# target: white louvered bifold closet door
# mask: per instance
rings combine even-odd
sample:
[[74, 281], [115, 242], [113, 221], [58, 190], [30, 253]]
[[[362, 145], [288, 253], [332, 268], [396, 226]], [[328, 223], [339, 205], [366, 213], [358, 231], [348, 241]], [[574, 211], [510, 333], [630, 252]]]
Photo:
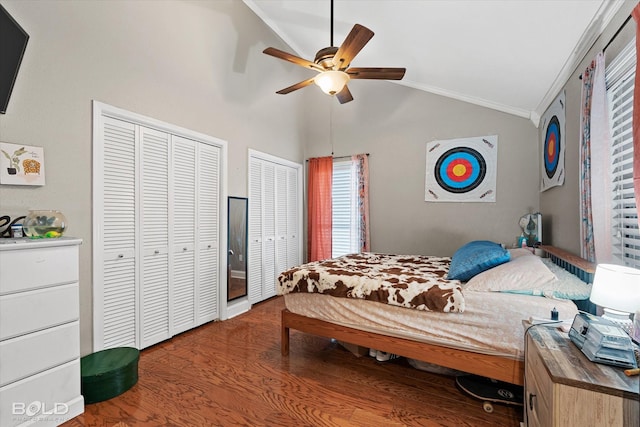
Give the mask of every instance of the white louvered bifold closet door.
[[288, 269], [294, 266], [301, 264], [299, 227], [300, 229], [299, 218], [300, 213], [299, 204], [299, 170], [289, 167], [287, 170], [287, 208], [286, 212], [287, 220], [287, 256], [286, 268]]
[[172, 135], [173, 205], [173, 223], [169, 225], [173, 230], [173, 278], [172, 305], [173, 333], [176, 334], [194, 327], [195, 323], [195, 277], [196, 273], [195, 256], [196, 202], [196, 141]]
[[296, 265], [300, 264], [298, 225], [298, 173], [296, 169], [286, 166], [278, 165], [276, 169], [276, 184], [275, 189], [276, 211], [276, 278], [279, 273]]
[[249, 206], [248, 229], [248, 258], [247, 263], [248, 297], [251, 304], [258, 302], [262, 300], [262, 210], [262, 161], [250, 156], [249, 163], [249, 198], [248, 202]]
[[275, 257], [275, 269], [276, 275], [288, 268], [287, 252], [287, 227], [288, 213], [287, 168], [283, 166], [277, 166], [276, 169], [275, 201], [276, 216], [275, 220], [276, 228]]
[[262, 269], [263, 273], [262, 282], [263, 286], [262, 291], [262, 299], [270, 298], [276, 294], [275, 288], [276, 274], [276, 254], [275, 250], [276, 232], [276, 226], [275, 222], [276, 218], [275, 179], [276, 165], [265, 161], [263, 164], [263, 197], [262, 226], [263, 230]]
[[220, 306], [221, 266], [224, 262], [220, 252], [225, 229], [221, 228], [220, 218], [226, 197], [225, 178], [226, 142], [201, 134], [94, 101], [93, 174], [93, 297], [93, 351], [117, 347], [128, 346], [143, 349], [192, 328], [221, 317], [225, 308]]
[[249, 155], [249, 228], [248, 232], [249, 248], [248, 271], [248, 290], [249, 302], [253, 304], [276, 295], [277, 276], [283, 271], [299, 264], [301, 259], [300, 248], [300, 209], [299, 202], [301, 198], [301, 165], [255, 152]]
[[103, 185], [102, 204], [103, 216], [101, 224], [95, 224], [103, 240], [102, 265], [94, 267], [102, 269], [102, 310], [103, 314], [102, 333], [102, 341], [105, 349], [122, 346], [137, 346], [136, 327], [136, 249], [135, 244], [136, 226], [136, 181], [135, 177], [136, 147], [136, 129], [133, 124], [105, 117], [103, 133]]
[[220, 267], [218, 263], [219, 232], [220, 180], [220, 148], [204, 144], [199, 144], [197, 178], [198, 205], [197, 210], [197, 230], [198, 247], [197, 270], [198, 277], [197, 296], [197, 323], [200, 324], [213, 320], [218, 317], [218, 288]]
[[140, 286], [141, 318], [140, 322], [141, 348], [147, 347], [169, 338], [171, 335], [169, 313], [170, 302], [169, 263], [169, 233], [167, 227], [169, 220], [169, 134], [141, 127], [140, 136], [142, 156], [140, 164], [142, 205], [141, 209], [142, 253], [142, 266]]

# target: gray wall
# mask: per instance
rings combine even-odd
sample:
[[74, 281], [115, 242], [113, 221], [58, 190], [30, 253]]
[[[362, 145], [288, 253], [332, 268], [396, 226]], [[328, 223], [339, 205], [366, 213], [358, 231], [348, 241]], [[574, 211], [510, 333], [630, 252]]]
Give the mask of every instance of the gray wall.
[[[580, 211], [579, 188], [579, 145], [580, 137], [581, 81], [579, 77], [598, 52], [604, 48], [627, 18], [637, 3], [636, 1], [626, 1], [612, 20], [581, 63], [576, 69], [564, 88], [566, 93], [565, 164], [565, 182], [563, 186], [554, 187], [540, 194], [540, 208], [543, 215], [543, 234], [549, 238], [548, 243], [580, 255]], [[625, 26], [624, 30], [617, 35], [605, 52], [607, 63], [632, 39], [636, 28], [635, 22], [631, 19]], [[539, 136], [539, 151], [542, 149], [541, 136]]]
[[[538, 211], [538, 165], [537, 130], [530, 120], [432, 94], [421, 92], [391, 82], [359, 80], [348, 84], [355, 101], [342, 105], [320, 93], [311, 105], [316, 106], [306, 147], [306, 155], [311, 157], [329, 155], [332, 149], [336, 156], [370, 152], [370, 197], [372, 250], [380, 252], [450, 255], [461, 245], [473, 239], [485, 239], [512, 245], [520, 234], [518, 220], [523, 214]], [[426, 143], [431, 141], [498, 134], [497, 192], [495, 203], [439, 203], [425, 202]]]
[[[240, 0], [194, 1], [69, 1], [0, 0], [31, 37], [6, 115], [0, 115], [0, 141], [45, 147], [46, 187], [0, 186], [0, 213], [18, 216], [30, 208], [60, 209], [69, 219], [68, 235], [81, 237], [81, 335], [83, 355], [92, 351], [91, 206], [91, 103], [93, 99], [229, 141], [228, 194], [246, 197], [248, 147], [297, 162], [334, 152], [336, 156], [370, 152], [372, 247], [373, 251], [448, 255], [470, 239], [488, 239], [512, 245], [520, 231], [516, 221], [522, 214], [540, 209], [551, 224], [552, 243], [574, 252], [577, 247], [577, 157], [579, 86], [576, 75], [567, 86], [567, 180], [564, 186], [539, 194], [539, 132], [528, 120], [383, 81], [356, 81], [349, 85], [356, 100], [344, 106], [312, 87], [282, 97], [273, 92], [308, 77], [302, 69], [260, 53], [268, 45], [288, 49]], [[426, 143], [435, 140], [496, 134], [499, 138], [497, 203], [428, 203], [424, 201]]]
[[306, 78], [294, 67], [286, 67], [260, 52], [267, 46], [286, 47], [242, 2], [236, 0], [161, 2], [137, 1], [3, 1], [2, 4], [31, 36], [6, 115], [0, 115], [0, 141], [45, 147], [46, 185], [42, 187], [0, 186], [0, 213], [17, 217], [30, 208], [60, 209], [68, 219], [68, 235], [82, 238], [80, 266], [81, 328], [82, 354], [92, 352], [92, 228], [91, 182], [92, 144], [91, 103], [92, 99], [228, 141], [228, 195], [247, 196], [247, 149], [252, 148], [298, 162], [303, 162], [301, 136], [303, 97], [283, 97], [274, 93], [288, 82]]

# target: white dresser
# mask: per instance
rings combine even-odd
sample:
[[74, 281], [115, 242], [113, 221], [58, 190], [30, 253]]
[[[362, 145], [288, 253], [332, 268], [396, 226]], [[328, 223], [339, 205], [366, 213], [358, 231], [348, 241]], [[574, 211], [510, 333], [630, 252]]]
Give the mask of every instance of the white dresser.
[[63, 237], [55, 239], [0, 239], [0, 426], [5, 427], [22, 425], [55, 426], [84, 412], [84, 400], [81, 394], [81, 385], [79, 331], [79, 251], [80, 239]]

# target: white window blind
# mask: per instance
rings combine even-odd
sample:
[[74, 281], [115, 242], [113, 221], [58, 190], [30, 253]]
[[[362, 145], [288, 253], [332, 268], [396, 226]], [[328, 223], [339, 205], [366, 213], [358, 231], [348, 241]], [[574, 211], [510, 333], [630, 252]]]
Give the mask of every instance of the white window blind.
[[633, 140], [632, 131], [633, 97], [636, 61], [635, 40], [633, 40], [606, 68], [606, 79], [608, 100], [610, 109], [612, 178], [613, 186], [613, 204], [612, 221], [613, 245], [612, 252], [616, 261], [632, 267], [640, 268], [640, 233], [638, 227], [638, 217], [634, 194], [633, 179]]
[[333, 165], [332, 184], [332, 257], [337, 257], [352, 253], [359, 253], [359, 227], [357, 203], [357, 196], [356, 163], [350, 160], [344, 161], [334, 161]]

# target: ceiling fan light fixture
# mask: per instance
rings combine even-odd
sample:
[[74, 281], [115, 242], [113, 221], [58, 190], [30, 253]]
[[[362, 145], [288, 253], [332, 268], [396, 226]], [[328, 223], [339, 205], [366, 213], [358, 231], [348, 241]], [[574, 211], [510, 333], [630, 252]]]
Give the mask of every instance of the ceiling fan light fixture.
[[332, 70], [321, 72], [314, 80], [314, 83], [320, 87], [322, 91], [329, 95], [334, 95], [338, 93], [343, 89], [350, 79], [349, 75], [342, 71]]

